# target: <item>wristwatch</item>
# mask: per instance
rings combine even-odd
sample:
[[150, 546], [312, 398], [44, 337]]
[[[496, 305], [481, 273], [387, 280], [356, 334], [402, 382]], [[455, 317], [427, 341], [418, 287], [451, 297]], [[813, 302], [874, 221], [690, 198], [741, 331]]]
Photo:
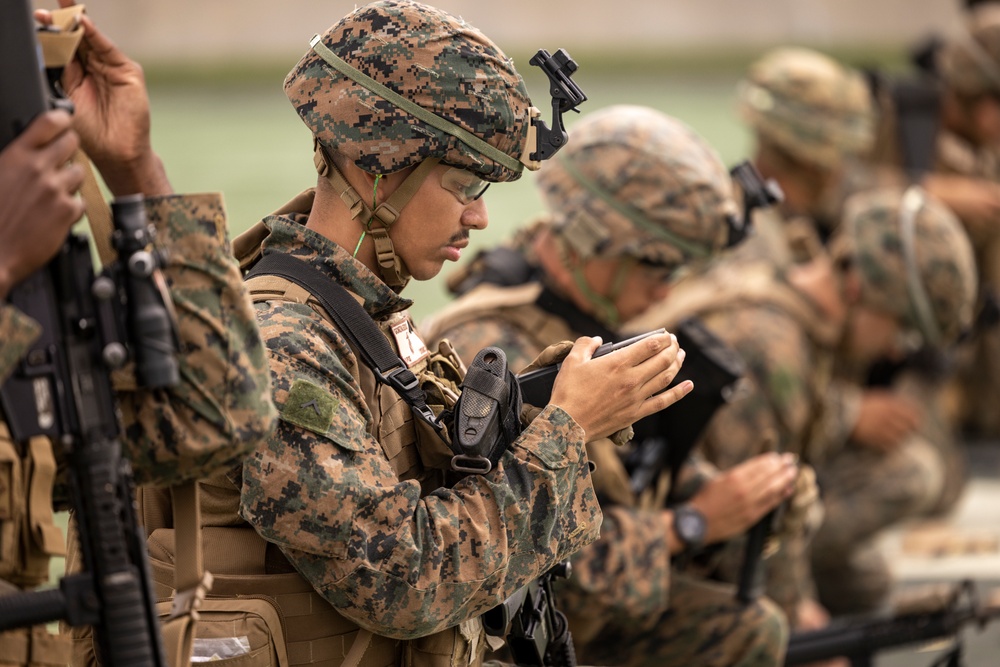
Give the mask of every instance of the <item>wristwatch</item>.
[[683, 543], [686, 551], [693, 551], [703, 546], [706, 533], [707, 523], [705, 517], [700, 511], [688, 504], [683, 504], [673, 508], [673, 528], [677, 535]]

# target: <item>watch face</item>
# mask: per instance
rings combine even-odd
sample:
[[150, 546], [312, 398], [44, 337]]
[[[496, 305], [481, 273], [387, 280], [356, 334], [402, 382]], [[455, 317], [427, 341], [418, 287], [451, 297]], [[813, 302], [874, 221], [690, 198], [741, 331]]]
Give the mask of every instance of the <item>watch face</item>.
[[688, 508], [679, 508], [675, 513], [675, 528], [680, 538], [690, 546], [699, 546], [704, 538], [705, 524], [703, 517], [695, 510]]

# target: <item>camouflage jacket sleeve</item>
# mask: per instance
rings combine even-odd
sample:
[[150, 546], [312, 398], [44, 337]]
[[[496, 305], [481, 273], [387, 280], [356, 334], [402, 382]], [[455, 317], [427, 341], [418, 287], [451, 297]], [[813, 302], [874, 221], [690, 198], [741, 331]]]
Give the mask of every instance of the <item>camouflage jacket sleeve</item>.
[[377, 634], [404, 639], [424, 636], [476, 616], [596, 538], [601, 520], [580, 427], [561, 409], [550, 405], [530, 424], [489, 475], [467, 477], [450, 488], [422, 489], [418, 480], [400, 480], [379, 443], [367, 431], [372, 418], [360, 388], [349, 370], [357, 361], [337, 330], [318, 321], [308, 307], [287, 303], [260, 304], [265, 341], [269, 350], [275, 397], [282, 418], [272, 439], [244, 461], [240, 513], [267, 540], [277, 544], [297, 569], [340, 613]]
[[816, 412], [817, 401], [811, 376], [815, 359], [806, 335], [794, 320], [771, 306], [739, 307], [707, 315], [704, 322], [739, 353], [747, 365], [748, 373], [735, 397], [718, 411], [709, 424], [701, 444], [701, 451], [708, 461], [722, 469], [726, 469], [757, 454], [773, 450], [803, 454], [809, 438], [809, 429]]
[[136, 387], [133, 372], [115, 374], [125, 429], [124, 445], [134, 465], [137, 483], [174, 484], [187, 479], [203, 477], [221, 467], [233, 465], [271, 433], [277, 415], [271, 399], [269, 371], [254, 312], [229, 245], [223, 201], [219, 195], [175, 195], [147, 199], [146, 213], [157, 232], [156, 245], [165, 255], [164, 275], [176, 310], [180, 343], [179, 365], [181, 382], [168, 390], [143, 390]]
[[40, 325], [32, 319], [27, 316], [14, 306], [0, 301], [0, 338], [3, 342], [0, 351], [0, 382], [3, 382], [14, 369], [24, 354], [40, 334]]
[[602, 508], [604, 517], [599, 540], [579, 551], [572, 559], [572, 575], [558, 594], [560, 607], [573, 617], [602, 616], [604, 621], [642, 621], [651, 616], [658, 617], [667, 610], [670, 578], [670, 554], [665, 525], [660, 513], [604, 504]]

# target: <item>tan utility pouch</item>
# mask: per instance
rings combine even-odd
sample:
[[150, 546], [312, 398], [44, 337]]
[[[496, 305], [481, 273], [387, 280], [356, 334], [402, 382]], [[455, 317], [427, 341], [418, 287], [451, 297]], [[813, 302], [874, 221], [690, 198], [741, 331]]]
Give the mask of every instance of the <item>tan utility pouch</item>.
[[39, 436], [20, 446], [12, 442], [5, 427], [0, 426], [0, 578], [22, 588], [32, 588], [48, 581], [50, 557], [65, 555], [65, 541], [61, 530], [55, 525], [52, 509], [52, 494], [56, 471], [56, 464], [50, 440]]
[[[288, 661], [285, 649], [284, 629], [279, 612], [270, 598], [261, 597], [207, 598], [200, 603], [191, 644], [191, 664], [211, 661], [213, 665], [235, 667], [287, 667]], [[168, 655], [177, 655], [186, 640], [183, 628], [172, 629], [170, 618], [174, 604], [172, 599], [157, 602], [157, 610], [163, 623], [163, 633]], [[170, 646], [177, 647], [172, 652]]]

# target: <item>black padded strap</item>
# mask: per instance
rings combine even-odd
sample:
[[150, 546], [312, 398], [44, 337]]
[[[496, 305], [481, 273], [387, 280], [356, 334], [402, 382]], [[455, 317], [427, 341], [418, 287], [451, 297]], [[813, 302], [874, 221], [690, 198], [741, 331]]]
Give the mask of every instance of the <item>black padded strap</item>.
[[382, 332], [364, 309], [345, 288], [317, 269], [291, 255], [278, 252], [269, 252], [262, 257], [246, 275], [246, 279], [262, 275], [273, 275], [286, 279], [310, 292], [322, 306], [379, 381], [392, 387], [413, 410], [416, 415], [437, 429], [443, 428], [426, 402], [426, 394], [421, 388], [416, 377], [394, 351]]

